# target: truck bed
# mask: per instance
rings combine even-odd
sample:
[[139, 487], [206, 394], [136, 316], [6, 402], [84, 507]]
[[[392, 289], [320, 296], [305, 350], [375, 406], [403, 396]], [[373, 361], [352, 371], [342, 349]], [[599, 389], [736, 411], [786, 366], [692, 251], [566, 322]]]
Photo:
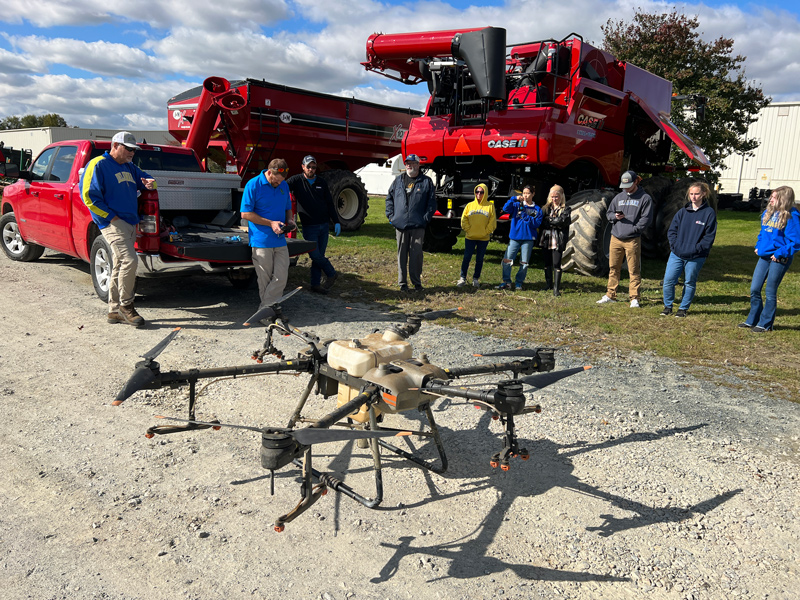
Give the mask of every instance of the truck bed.
[[[201, 225], [192, 225], [180, 228], [161, 243], [161, 252], [167, 256], [183, 259], [202, 261], [211, 261], [217, 263], [251, 263], [251, 250], [249, 246], [249, 236], [245, 230], [230, 228], [211, 228]], [[290, 256], [295, 256], [311, 251], [316, 247], [314, 242], [293, 238], [286, 238]]]

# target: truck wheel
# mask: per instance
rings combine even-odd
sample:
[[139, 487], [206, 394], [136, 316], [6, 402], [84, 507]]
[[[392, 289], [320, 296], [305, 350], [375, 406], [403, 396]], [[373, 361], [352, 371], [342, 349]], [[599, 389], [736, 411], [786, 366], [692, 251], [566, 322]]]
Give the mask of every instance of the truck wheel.
[[606, 211], [615, 194], [613, 191], [594, 190], [593, 194], [580, 206], [571, 212], [571, 223], [568, 242], [562, 258], [562, 270], [567, 271], [574, 271], [580, 274], [599, 277], [607, 275], [609, 268], [608, 253], [611, 235], [611, 226], [606, 216]]
[[249, 289], [251, 285], [257, 278], [255, 271], [252, 269], [229, 269], [227, 272], [227, 276], [230, 282], [235, 289]]
[[103, 302], [108, 302], [110, 279], [113, 267], [113, 254], [110, 246], [102, 235], [98, 235], [93, 241], [90, 252], [90, 271], [93, 285], [97, 295]]
[[423, 242], [423, 250], [429, 252], [449, 252], [457, 242], [458, 232], [452, 229], [445, 223], [440, 222], [435, 219], [427, 225]]
[[45, 248], [39, 245], [25, 242], [19, 233], [19, 229], [13, 212], [8, 212], [0, 217], [0, 229], [2, 232], [2, 246], [4, 251], [8, 258], [15, 261], [26, 262], [34, 261], [41, 257], [44, 252]]
[[331, 170], [319, 174], [328, 184], [343, 231], [356, 231], [362, 226], [366, 218], [368, 209], [368, 196], [364, 185], [359, 176], [352, 172], [344, 170]]

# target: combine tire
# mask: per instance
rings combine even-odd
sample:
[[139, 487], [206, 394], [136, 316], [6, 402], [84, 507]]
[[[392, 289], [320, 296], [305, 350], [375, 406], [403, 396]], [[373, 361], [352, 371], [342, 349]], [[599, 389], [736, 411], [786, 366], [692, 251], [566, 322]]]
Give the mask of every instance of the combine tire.
[[609, 269], [608, 254], [611, 232], [611, 226], [606, 216], [606, 211], [611, 200], [616, 195], [614, 191], [608, 190], [593, 190], [583, 203], [571, 212], [571, 223], [568, 242], [562, 258], [562, 270], [567, 271], [574, 271], [580, 274], [599, 277], [607, 275]]
[[26, 262], [34, 261], [41, 257], [44, 252], [45, 248], [39, 245], [25, 242], [20, 234], [15, 216], [13, 212], [8, 212], [0, 217], [0, 230], [2, 233], [2, 244], [3, 250], [8, 258], [15, 261]]
[[454, 230], [448, 225], [450, 221], [444, 222], [434, 219], [426, 228], [423, 244], [423, 250], [427, 252], [450, 252], [457, 241], [458, 235], [458, 230]]
[[368, 196], [364, 185], [360, 178], [355, 173], [344, 170], [331, 170], [319, 174], [328, 184], [343, 231], [356, 231], [362, 226], [366, 218], [368, 209]]
[[674, 182], [670, 179], [665, 177], [657, 176], [646, 179], [641, 183], [641, 187], [650, 195], [653, 201], [650, 224], [647, 230], [642, 234], [642, 255], [651, 258], [665, 258], [669, 255], [663, 253], [665, 235], [665, 231], [663, 237], [657, 225], [658, 216], [661, 212], [666, 201], [670, 196]]

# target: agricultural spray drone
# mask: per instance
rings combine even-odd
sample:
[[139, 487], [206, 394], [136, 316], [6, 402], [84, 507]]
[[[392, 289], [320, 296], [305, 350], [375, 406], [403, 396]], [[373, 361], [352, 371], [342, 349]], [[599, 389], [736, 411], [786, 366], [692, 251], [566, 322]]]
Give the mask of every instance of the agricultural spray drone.
[[[180, 332], [177, 328], [144, 355], [113, 403], [117, 406], [139, 390], [189, 386], [188, 418], [158, 417], [182, 423], [149, 427], [146, 437], [229, 426], [261, 433], [261, 467], [270, 471], [270, 491], [274, 494], [274, 472], [292, 464], [302, 469], [301, 499], [295, 508], [275, 521], [274, 529], [279, 532], [318, 500], [330, 488], [371, 508], [377, 507], [383, 499], [381, 449], [398, 455], [418, 466], [436, 473], [444, 473], [447, 468], [447, 459], [430, 404], [441, 398], [458, 398], [489, 412], [504, 425], [503, 448], [490, 457], [490, 466], [508, 471], [511, 458], [529, 459], [528, 449], [518, 447], [514, 417], [541, 410], [540, 406], [526, 404], [525, 387], [540, 389], [589, 368], [581, 367], [554, 371], [554, 348], [522, 348], [483, 355], [514, 358], [506, 362], [447, 368], [431, 364], [424, 353], [415, 358], [409, 338], [419, 330], [422, 322], [452, 315], [457, 309], [417, 313], [408, 316], [405, 323], [392, 325], [382, 332], [376, 330], [362, 339], [326, 340], [291, 326], [281, 312], [279, 304], [254, 314], [244, 325], [267, 322], [265, 343], [251, 356], [256, 362], [248, 365], [201, 369], [163, 371], [155, 359]], [[278, 373], [309, 374], [309, 380], [285, 427], [259, 427], [223, 424], [217, 421], [198, 421], [195, 416], [196, 384], [202, 379]], [[331, 474], [318, 471], [311, 466], [313, 444], [356, 439], [360, 448], [370, 448], [374, 465], [375, 493], [372, 499], [362, 495]], [[433, 439], [439, 459], [425, 460], [416, 453], [388, 443], [387, 437], [415, 436]], [[427, 425], [417, 430], [382, 427], [383, 416], [412, 410], [426, 414]], [[303, 409], [312, 391], [326, 398], [337, 396], [337, 408], [320, 418], [303, 417]], [[300, 338], [307, 346], [295, 359], [286, 359], [271, 340], [275, 333]], [[457, 378], [508, 372], [511, 376], [495, 382], [458, 386], [452, 384]], [[279, 360], [263, 362], [269, 354]]]

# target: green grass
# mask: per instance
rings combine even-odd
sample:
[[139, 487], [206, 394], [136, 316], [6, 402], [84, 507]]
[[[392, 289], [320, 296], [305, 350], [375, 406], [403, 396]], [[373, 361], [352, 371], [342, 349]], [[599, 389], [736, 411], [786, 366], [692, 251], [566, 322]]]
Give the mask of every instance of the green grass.
[[[524, 292], [502, 292], [490, 288], [500, 282], [500, 262], [506, 246], [492, 241], [487, 251], [482, 278], [483, 290], [456, 289], [464, 243], [461, 237], [451, 253], [425, 255], [423, 273], [424, 294], [400, 295], [396, 283], [396, 263], [394, 230], [385, 220], [383, 198], [372, 197], [367, 221], [361, 230], [331, 240], [327, 255], [345, 276], [335, 289], [346, 297], [381, 303], [406, 311], [428, 308], [463, 307], [447, 324], [472, 332], [526, 340], [532, 345], [574, 345], [589, 355], [618, 353], [623, 356], [649, 352], [676, 360], [709, 378], [731, 373], [775, 395], [800, 402], [800, 277], [796, 265], [787, 273], [779, 289], [775, 332], [759, 335], [735, 326], [745, 318], [749, 309], [749, 286], [756, 259], [752, 249], [759, 229], [758, 214], [721, 211], [716, 242], [701, 274], [690, 314], [686, 319], [660, 317], [662, 280], [666, 261], [643, 260], [642, 310], [631, 310], [626, 302], [627, 278], [622, 279], [618, 304], [599, 306], [594, 303], [605, 291], [606, 279], [564, 274], [562, 297], [539, 291], [543, 283], [541, 253], [535, 251]], [[307, 280], [307, 260], [291, 276], [299, 282]]]

